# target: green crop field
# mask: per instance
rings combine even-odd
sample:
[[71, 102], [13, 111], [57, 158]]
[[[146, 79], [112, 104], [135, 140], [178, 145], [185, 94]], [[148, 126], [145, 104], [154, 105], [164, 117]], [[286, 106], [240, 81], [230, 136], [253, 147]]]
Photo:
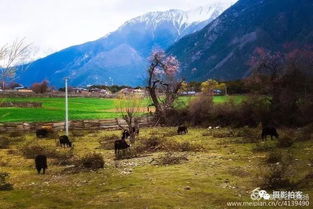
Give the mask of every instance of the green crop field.
[[[13, 107], [7, 108], [0, 108], [0, 122], [28, 122], [51, 121], [62, 121], [64, 118], [64, 113], [65, 107], [63, 98], [6, 98], [1, 101], [29, 102], [42, 102], [42, 108], [17, 108]], [[70, 120], [91, 119], [99, 119], [114, 118], [119, 117], [119, 113], [115, 109], [119, 102], [117, 99], [91, 98], [69, 98], [69, 116]], [[223, 96], [217, 96], [213, 98], [215, 103], [222, 103], [232, 99], [236, 102], [241, 102], [244, 98], [244, 96], [231, 96], [227, 97]], [[183, 106], [187, 104], [194, 97], [180, 97], [178, 106]], [[144, 107], [151, 103], [148, 99], [144, 99], [142, 103], [143, 108]]]

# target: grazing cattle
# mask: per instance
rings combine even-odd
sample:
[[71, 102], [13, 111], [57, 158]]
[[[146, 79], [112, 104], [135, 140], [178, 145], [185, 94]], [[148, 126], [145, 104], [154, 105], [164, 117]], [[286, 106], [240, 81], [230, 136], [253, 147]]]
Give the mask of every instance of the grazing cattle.
[[273, 127], [266, 127], [262, 129], [262, 139], [266, 139], [268, 137], [266, 136], [271, 136], [271, 139], [273, 139], [273, 136], [277, 138], [279, 138], [279, 134], [278, 134], [276, 129]]
[[[128, 130], [124, 130], [122, 134], [122, 138], [127, 139], [129, 136], [130, 138], [130, 132]], [[132, 127], [133, 134], [134, 133], [136, 134], [134, 135], [139, 135], [139, 128], [135, 127]]]
[[49, 168], [47, 166], [47, 157], [44, 155], [37, 155], [35, 159], [35, 164], [38, 174], [40, 174], [42, 168], [43, 170], [43, 174], [45, 174], [45, 169]]
[[61, 147], [72, 147], [72, 142], [70, 141], [69, 140], [68, 136], [64, 135], [59, 137], [59, 142]]
[[43, 128], [36, 130], [36, 136], [39, 138], [44, 138], [48, 137], [49, 131], [47, 129]]
[[177, 130], [177, 133], [180, 134], [187, 134], [188, 132], [188, 130], [186, 126], [179, 126]]
[[130, 135], [129, 131], [125, 130], [124, 130], [122, 134], [122, 139], [127, 139]]
[[36, 130], [36, 136], [39, 138], [46, 138], [50, 135], [53, 134], [53, 130], [52, 127], [47, 126], [43, 126], [42, 128]]
[[118, 155], [120, 150], [124, 150], [130, 147], [129, 143], [128, 145], [124, 138], [121, 138], [123, 139], [117, 140], [114, 142], [115, 155]]

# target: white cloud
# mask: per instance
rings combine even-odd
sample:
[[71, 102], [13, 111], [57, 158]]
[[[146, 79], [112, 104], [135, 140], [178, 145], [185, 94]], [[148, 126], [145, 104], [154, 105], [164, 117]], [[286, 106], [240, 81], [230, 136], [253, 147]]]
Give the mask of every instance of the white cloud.
[[143, 14], [150, 11], [154, 11], [172, 9], [188, 9], [213, 2], [234, 1], [232, 0], [0, 0], [0, 35], [1, 33], [0, 45], [12, 41], [13, 39], [25, 37], [27, 41], [33, 43], [34, 46], [42, 49], [39, 53], [46, 54], [49, 52], [58, 50], [73, 45], [96, 39], [103, 36], [109, 32], [113, 31], [126, 21], [132, 18]]

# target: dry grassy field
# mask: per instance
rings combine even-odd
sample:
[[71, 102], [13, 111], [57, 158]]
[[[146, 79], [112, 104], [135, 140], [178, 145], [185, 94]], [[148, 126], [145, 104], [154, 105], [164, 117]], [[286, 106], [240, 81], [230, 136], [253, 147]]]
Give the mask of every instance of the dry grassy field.
[[[204, 208], [239, 208], [226, 206], [229, 201], [251, 201], [250, 196], [252, 190], [261, 185], [266, 186], [278, 186], [279, 181], [283, 180], [293, 187], [292, 189], [313, 195], [312, 183], [313, 161], [313, 139], [302, 139], [298, 137], [300, 133], [290, 130], [279, 130], [284, 141], [270, 140], [259, 142], [259, 129], [251, 129], [245, 128], [232, 130], [227, 128], [212, 130], [196, 128], [191, 128], [187, 135], [176, 135], [176, 128], [157, 128], [142, 129], [136, 143], [131, 147], [131, 151], [124, 155], [125, 159], [116, 159], [113, 148], [113, 140], [120, 136], [120, 131], [101, 131], [97, 132], [85, 131], [71, 133], [71, 139], [74, 143], [74, 149], [57, 147], [55, 138], [47, 139], [37, 139], [34, 134], [20, 135], [16, 133], [1, 136], [0, 163], [0, 171], [10, 174], [5, 183], [13, 187], [0, 192], [0, 209], [30, 209], [73, 208], [77, 209], [96, 208], [134, 208], [138, 209], [167, 208], [195, 209]], [[48, 157], [48, 169], [45, 175], [38, 175], [35, 170], [33, 156], [38, 153], [45, 153]], [[96, 169], [84, 165], [88, 156], [92, 160], [93, 153], [102, 156], [104, 160], [104, 168]], [[289, 164], [288, 169], [281, 171], [278, 182], [275, 182], [275, 172], [270, 168], [277, 164]], [[290, 135], [294, 137], [292, 144], [284, 143], [289, 140]], [[4, 139], [9, 139], [9, 143], [3, 143]]]

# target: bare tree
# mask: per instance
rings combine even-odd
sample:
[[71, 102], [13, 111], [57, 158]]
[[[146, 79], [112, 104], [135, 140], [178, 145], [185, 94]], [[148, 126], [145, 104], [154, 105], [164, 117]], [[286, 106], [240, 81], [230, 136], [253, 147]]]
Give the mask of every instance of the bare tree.
[[[273, 118], [281, 123], [289, 124], [306, 123], [304, 119], [305, 118], [310, 118], [305, 120], [308, 121], [312, 121], [309, 109], [312, 107], [313, 89], [312, 81], [313, 77], [312, 69], [313, 59], [313, 47], [304, 47], [301, 49], [287, 49], [283, 52], [276, 52], [274, 53], [261, 48], [256, 48], [256, 55], [250, 61], [253, 72], [245, 81], [246, 85], [257, 95], [261, 96], [266, 102], [270, 111], [271, 118]], [[307, 111], [303, 111], [304, 108]]]
[[24, 38], [20, 40], [16, 40], [11, 44], [7, 44], [1, 47], [0, 50], [0, 73], [2, 84], [2, 88], [4, 91], [5, 87], [5, 82], [10, 79], [14, 79], [16, 72], [18, 66], [23, 64], [23, 63], [29, 54], [29, 50], [30, 46], [31, 45], [25, 44]]
[[42, 94], [48, 92], [49, 90], [49, 81], [45, 80], [40, 83], [36, 83], [32, 84], [32, 86], [30, 88], [33, 92]]
[[161, 123], [166, 123], [166, 116], [169, 111], [173, 110], [175, 101], [178, 97], [178, 93], [182, 85], [183, 80], [178, 78], [179, 63], [175, 57], [171, 56], [166, 56], [165, 51], [157, 51], [152, 54], [150, 62], [151, 62], [150, 66], [148, 70], [148, 84], [147, 89], [154, 105], [156, 110], [155, 114], [158, 119]]
[[122, 119], [126, 122], [127, 126], [125, 127], [120, 124], [117, 118], [116, 120], [117, 124], [122, 130], [127, 131], [129, 132], [131, 141], [132, 143], [135, 142], [136, 134], [136, 130], [139, 130], [139, 117], [141, 116], [145, 109], [142, 104], [144, 100], [140, 97], [135, 95], [130, 95], [128, 96], [121, 96], [117, 101], [117, 110], [121, 115]]

